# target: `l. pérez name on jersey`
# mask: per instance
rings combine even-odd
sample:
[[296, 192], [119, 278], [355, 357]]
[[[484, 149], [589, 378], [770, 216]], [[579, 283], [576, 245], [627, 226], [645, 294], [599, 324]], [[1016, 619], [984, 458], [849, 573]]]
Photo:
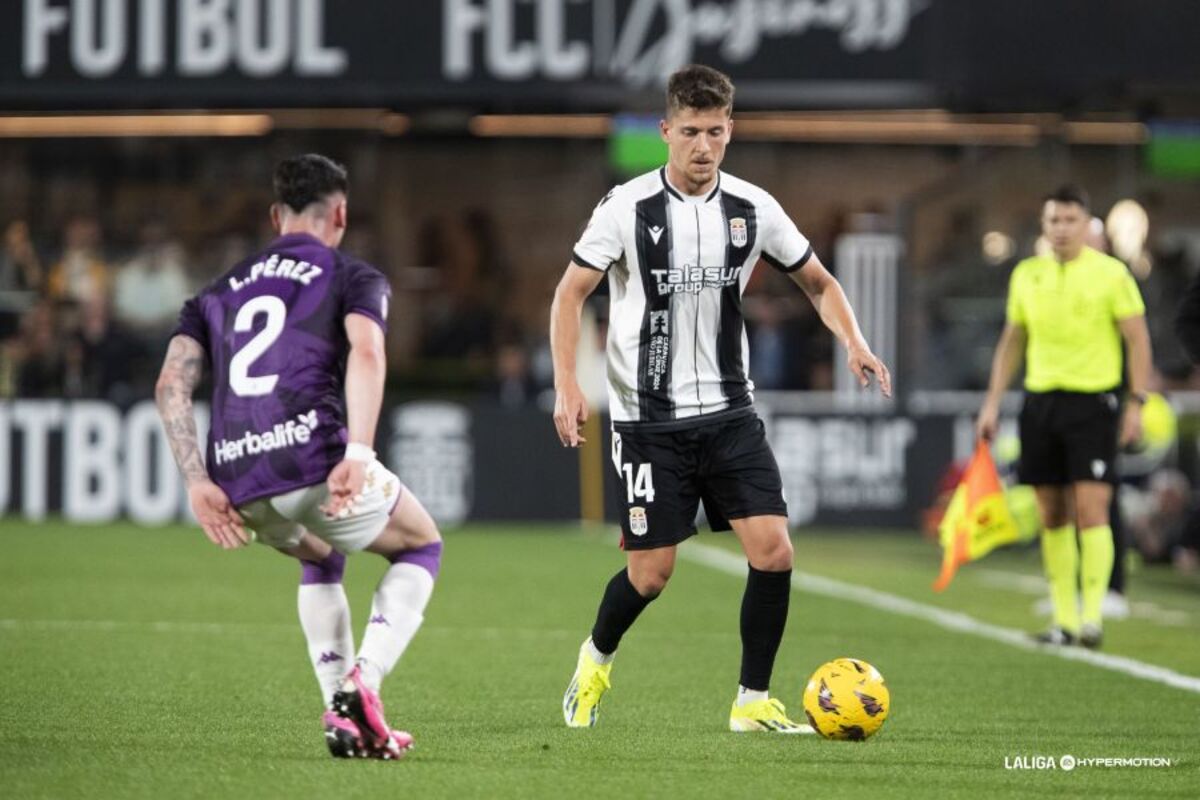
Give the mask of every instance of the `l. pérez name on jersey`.
[[707, 288], [721, 288], [738, 282], [742, 267], [704, 266], [685, 264], [682, 268], [666, 269], [651, 269], [650, 272], [656, 282], [658, 293], [662, 295], [681, 292], [698, 293]]
[[310, 285], [311, 281], [322, 273], [322, 269], [305, 261], [298, 261], [288, 258], [280, 259], [279, 254], [273, 254], [267, 259], [252, 265], [249, 276], [243, 281], [231, 275], [229, 282], [232, 289], [236, 292], [262, 278], [285, 278], [293, 280], [306, 286]]

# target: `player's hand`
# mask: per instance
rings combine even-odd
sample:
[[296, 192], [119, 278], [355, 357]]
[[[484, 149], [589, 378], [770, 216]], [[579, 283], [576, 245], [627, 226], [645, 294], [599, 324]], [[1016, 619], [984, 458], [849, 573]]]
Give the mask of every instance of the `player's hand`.
[[989, 402], [985, 402], [976, 421], [976, 438], [988, 442], [992, 441], [997, 433], [999, 410], [997, 406]]
[[576, 382], [572, 381], [557, 389], [554, 416], [554, 422], [561, 443], [567, 447], [577, 447], [587, 440], [580, 435], [580, 427], [587, 421], [589, 412], [587, 402]]
[[214, 483], [206, 480], [193, 483], [188, 489], [189, 502], [194, 515], [211, 542], [224, 549], [236, 549], [249, 543], [250, 537], [244, 526], [240, 515], [230, 502], [224, 491]]
[[884, 363], [874, 355], [865, 343], [860, 343], [849, 346], [848, 354], [848, 367], [858, 379], [862, 388], [867, 388], [870, 383], [870, 378], [873, 374], [883, 395], [890, 398], [892, 394], [892, 390], [890, 373]]
[[354, 501], [362, 494], [365, 485], [367, 464], [363, 461], [355, 459], [344, 459], [331, 471], [327, 479], [328, 500], [320, 509], [329, 519], [335, 519], [348, 514]]
[[1122, 415], [1119, 440], [1120, 447], [1127, 447], [1138, 443], [1142, 437], [1142, 418], [1141, 414], [1142, 408], [1140, 404], [1131, 402], [1126, 405]]

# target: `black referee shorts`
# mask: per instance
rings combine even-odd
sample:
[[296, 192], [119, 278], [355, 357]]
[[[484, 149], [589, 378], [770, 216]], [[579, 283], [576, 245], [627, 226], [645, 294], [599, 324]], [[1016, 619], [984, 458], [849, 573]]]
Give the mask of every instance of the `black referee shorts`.
[[695, 520], [702, 501], [712, 530], [731, 530], [728, 520], [763, 515], [787, 516], [779, 467], [766, 439], [762, 420], [752, 414], [678, 431], [662, 432], [613, 432], [612, 459], [618, 474], [617, 486], [621, 497], [622, 547], [627, 550], [645, 550], [673, 546], [696, 533]]
[[1086, 393], [1052, 391], [1043, 393], [1027, 392], [1019, 419], [1021, 450], [1018, 472], [1020, 483], [1036, 486], [1064, 485], [1087, 481], [1116, 482], [1115, 465], [1119, 432], [1120, 402], [1116, 392]]

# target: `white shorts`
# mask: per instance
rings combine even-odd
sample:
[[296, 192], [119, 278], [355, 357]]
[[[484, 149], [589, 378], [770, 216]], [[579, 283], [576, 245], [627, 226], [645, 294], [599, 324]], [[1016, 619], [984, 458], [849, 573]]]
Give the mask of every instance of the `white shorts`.
[[325, 541], [341, 553], [352, 553], [367, 547], [379, 536], [400, 499], [404, 489], [399, 479], [377, 460], [368, 464], [363, 492], [353, 501], [346, 516], [331, 520], [319, 509], [330, 497], [325, 483], [304, 487], [276, 496], [252, 501], [239, 508], [246, 527], [254, 531], [259, 542], [277, 548], [296, 547], [306, 530]]

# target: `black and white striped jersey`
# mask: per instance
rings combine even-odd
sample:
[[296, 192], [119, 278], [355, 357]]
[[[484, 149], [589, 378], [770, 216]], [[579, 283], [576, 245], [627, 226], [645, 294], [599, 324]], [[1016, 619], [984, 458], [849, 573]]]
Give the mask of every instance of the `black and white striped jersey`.
[[748, 344], [741, 306], [742, 293], [760, 256], [776, 268], [790, 273], [802, 267], [812, 255], [812, 247], [772, 196], [755, 185], [721, 172], [715, 188], [705, 196], [688, 196], [669, 185], [664, 167], [615, 187], [601, 200], [573, 251], [574, 263], [608, 273], [611, 295], [607, 347], [610, 411], [615, 429], [676, 430], [751, 411], [753, 385], [747, 376]]

